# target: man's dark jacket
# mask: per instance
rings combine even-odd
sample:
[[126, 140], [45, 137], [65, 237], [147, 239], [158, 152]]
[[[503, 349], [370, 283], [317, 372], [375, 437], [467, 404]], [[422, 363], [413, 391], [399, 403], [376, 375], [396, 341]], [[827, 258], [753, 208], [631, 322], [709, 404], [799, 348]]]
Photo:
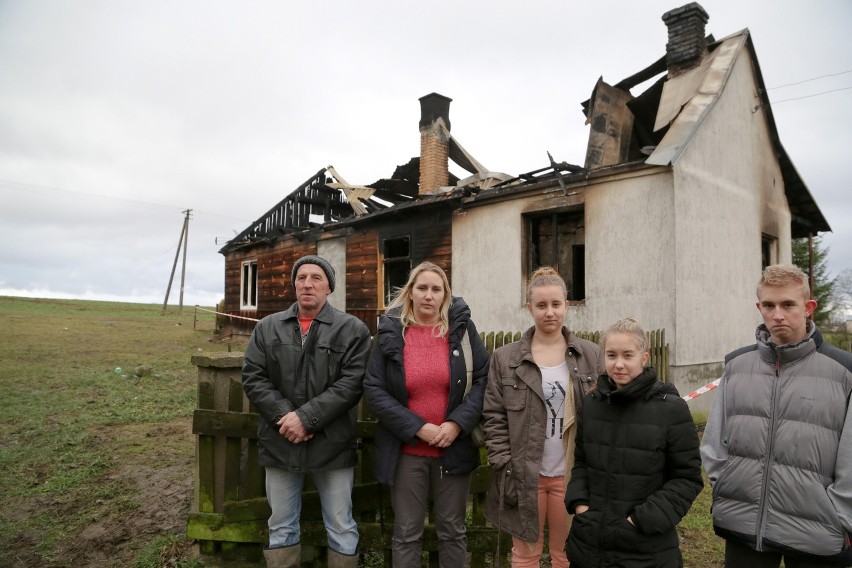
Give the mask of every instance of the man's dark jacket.
[[[277, 467], [293, 472], [306, 472], [350, 467], [356, 465], [356, 406], [362, 394], [363, 379], [370, 348], [370, 334], [365, 324], [354, 316], [338, 311], [327, 302], [313, 320], [303, 347], [296, 303], [284, 311], [263, 318], [256, 326], [246, 349], [242, 373], [244, 390], [260, 417], [258, 429], [259, 462], [262, 467]], [[306, 442], [294, 444], [279, 434], [276, 422], [281, 417], [294, 409], [313, 438]]]

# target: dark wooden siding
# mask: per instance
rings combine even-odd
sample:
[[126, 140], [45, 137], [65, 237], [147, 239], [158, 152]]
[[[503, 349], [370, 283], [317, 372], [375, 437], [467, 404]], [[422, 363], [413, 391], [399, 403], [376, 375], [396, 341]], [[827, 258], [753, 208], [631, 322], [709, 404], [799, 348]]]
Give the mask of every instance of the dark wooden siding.
[[[383, 308], [382, 296], [383, 262], [381, 247], [384, 239], [406, 235], [410, 236], [410, 254], [412, 267], [427, 259], [444, 268], [452, 284], [452, 249], [451, 210], [441, 208], [429, 208], [404, 215], [383, 217], [369, 225], [365, 222], [346, 236], [346, 298], [347, 312], [361, 318], [375, 334], [377, 317]], [[307, 254], [316, 254], [316, 237], [303, 241], [291, 236], [282, 238], [273, 245], [259, 245], [253, 248], [235, 250], [228, 253], [225, 260], [225, 313], [258, 319], [289, 307], [295, 300], [294, 290], [290, 282], [289, 268], [300, 257]], [[255, 312], [239, 310], [240, 294], [241, 262], [255, 258], [258, 263], [258, 308]], [[231, 329], [240, 330], [252, 330], [253, 322], [233, 319]]]
[[346, 248], [346, 280], [347, 284], [346, 297], [347, 312], [359, 318], [367, 324], [372, 334], [376, 333], [376, 323], [378, 311], [378, 243], [377, 230], [373, 228], [355, 231], [347, 237]]
[[[316, 242], [304, 243], [291, 237], [277, 242], [274, 246], [260, 246], [247, 250], [243, 249], [233, 252], [226, 257], [225, 265], [225, 304], [224, 311], [229, 314], [258, 319], [287, 308], [295, 301], [295, 293], [290, 281], [290, 269], [295, 261], [303, 255], [316, 254]], [[257, 271], [258, 287], [257, 310], [240, 310], [240, 286], [242, 261], [256, 260], [258, 265]], [[253, 322], [234, 319], [229, 327], [233, 330], [251, 330], [254, 326]]]
[[390, 223], [385, 223], [380, 227], [378, 248], [381, 252], [381, 240], [409, 234], [411, 245], [411, 263], [413, 267], [424, 261], [430, 261], [438, 265], [447, 273], [448, 278], [452, 284], [452, 237], [451, 212], [447, 209], [430, 209], [418, 215], [412, 215], [397, 219]]

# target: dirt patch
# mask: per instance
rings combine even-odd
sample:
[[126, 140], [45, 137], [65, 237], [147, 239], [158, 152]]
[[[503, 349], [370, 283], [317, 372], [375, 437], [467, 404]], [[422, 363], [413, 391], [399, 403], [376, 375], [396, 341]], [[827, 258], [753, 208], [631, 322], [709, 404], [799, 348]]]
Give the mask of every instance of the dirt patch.
[[[53, 560], [20, 557], [14, 567], [37, 566], [69, 566], [91, 568], [130, 566], [137, 555], [140, 543], [149, 543], [158, 537], [168, 533], [183, 534], [193, 497], [194, 455], [190, 421], [183, 419], [172, 423], [132, 425], [100, 429], [91, 436], [98, 443], [107, 445], [117, 453], [114, 460], [118, 465], [110, 469], [103, 478], [103, 486], [115, 488], [113, 498], [92, 498], [92, 502], [56, 503], [67, 514], [75, 507], [94, 519], [64, 543], [58, 543]], [[34, 507], [49, 505], [41, 503]]]
[[138, 501], [138, 508], [123, 515], [113, 515], [88, 525], [82, 531], [69, 551], [76, 558], [82, 561], [79, 565], [93, 568], [116, 564], [120, 565], [119, 559], [125, 559], [129, 562], [137, 552], [129, 543], [147, 540], [138, 538], [144, 535], [155, 537], [164, 533], [180, 533], [184, 530], [192, 498], [192, 479], [191, 462], [184, 465], [159, 468], [148, 466], [123, 466], [109, 474], [108, 479], [122, 481], [132, 488], [134, 499]]

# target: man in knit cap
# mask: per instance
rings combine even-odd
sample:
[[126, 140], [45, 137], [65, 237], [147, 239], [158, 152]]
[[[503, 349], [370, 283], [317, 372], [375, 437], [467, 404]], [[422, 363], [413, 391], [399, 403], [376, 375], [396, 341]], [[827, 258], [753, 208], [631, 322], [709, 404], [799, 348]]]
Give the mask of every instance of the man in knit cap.
[[266, 491], [272, 512], [269, 522], [269, 546], [264, 551], [267, 566], [273, 568], [298, 567], [300, 562], [300, 531], [301, 495], [306, 475], [310, 473], [320, 496], [328, 539], [328, 567], [333, 568], [355, 568], [357, 564], [358, 531], [352, 515], [352, 492], [356, 459], [356, 406], [362, 394], [362, 383], [370, 349], [370, 333], [363, 322], [332, 307], [326, 299], [335, 289], [335, 271], [328, 261], [318, 256], [302, 256], [292, 265], [291, 280], [296, 292], [296, 302], [286, 310], [266, 317], [256, 325], [246, 350], [242, 374], [244, 391], [260, 416], [258, 431], [259, 461], [266, 471]]

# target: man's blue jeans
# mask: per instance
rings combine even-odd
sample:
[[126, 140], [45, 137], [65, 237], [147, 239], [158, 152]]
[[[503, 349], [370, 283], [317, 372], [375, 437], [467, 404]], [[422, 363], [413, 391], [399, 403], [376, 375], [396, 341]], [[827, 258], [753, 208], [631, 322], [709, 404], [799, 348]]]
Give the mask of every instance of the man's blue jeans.
[[[354, 482], [354, 467], [312, 472], [312, 477], [319, 494], [322, 508], [322, 514], [328, 537], [328, 545], [331, 550], [346, 555], [356, 554], [359, 537], [356, 524], [352, 515], [352, 493]], [[300, 518], [303, 490], [306, 474], [290, 472], [278, 468], [266, 467], [266, 493], [272, 512], [268, 522], [269, 530], [269, 549], [293, 545], [300, 542]]]

